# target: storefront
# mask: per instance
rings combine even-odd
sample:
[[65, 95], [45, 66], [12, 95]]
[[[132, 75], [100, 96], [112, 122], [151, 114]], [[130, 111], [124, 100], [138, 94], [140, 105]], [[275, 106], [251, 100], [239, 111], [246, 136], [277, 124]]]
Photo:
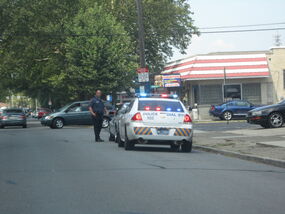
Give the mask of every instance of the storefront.
[[281, 99], [279, 95], [281, 92], [276, 90], [276, 83], [280, 78], [272, 77], [271, 67], [276, 67], [276, 60], [273, 59], [280, 57], [279, 62], [283, 58], [282, 62], [277, 63], [282, 71], [282, 80], [284, 77], [284, 89], [285, 87], [285, 79], [282, 68], [285, 70], [285, 58], [279, 56], [285, 53], [285, 49], [281, 48], [282, 50], [280, 54], [280, 48], [278, 53], [273, 48], [269, 51], [235, 52], [221, 53], [217, 53], [202, 55], [198, 55], [169, 63], [162, 72], [163, 75], [175, 75], [179, 74], [181, 77], [183, 88], [183, 100], [185, 100], [187, 104], [193, 106], [196, 104], [200, 107], [201, 111], [207, 114], [209, 107], [209, 105], [222, 103], [226, 101], [235, 99], [240, 100], [246, 100], [255, 104], [271, 104], [276, 102]]

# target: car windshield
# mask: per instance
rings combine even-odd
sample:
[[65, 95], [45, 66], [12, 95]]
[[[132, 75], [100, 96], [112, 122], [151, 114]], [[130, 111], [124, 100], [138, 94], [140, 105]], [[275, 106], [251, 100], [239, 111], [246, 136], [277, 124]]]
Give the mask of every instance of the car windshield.
[[155, 111], [158, 109], [161, 111], [178, 112], [184, 112], [183, 108], [180, 102], [176, 101], [170, 101], [164, 100], [166, 101], [158, 100], [141, 100], [139, 101], [138, 110], [141, 111]]
[[285, 99], [280, 102], [277, 104], [285, 104]]

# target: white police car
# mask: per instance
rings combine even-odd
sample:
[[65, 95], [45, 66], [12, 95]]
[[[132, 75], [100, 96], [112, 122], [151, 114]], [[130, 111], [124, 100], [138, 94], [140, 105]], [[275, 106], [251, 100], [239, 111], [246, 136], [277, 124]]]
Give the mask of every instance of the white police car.
[[117, 141], [120, 147], [124, 145], [126, 150], [130, 150], [133, 149], [135, 144], [170, 145], [173, 150], [177, 150], [181, 147], [182, 152], [191, 152], [192, 148], [192, 140], [193, 134], [192, 125], [192, 121], [188, 111], [180, 100], [177, 99], [177, 95], [160, 94], [156, 95], [142, 94], [132, 101], [124, 114], [119, 121], [118, 139]]

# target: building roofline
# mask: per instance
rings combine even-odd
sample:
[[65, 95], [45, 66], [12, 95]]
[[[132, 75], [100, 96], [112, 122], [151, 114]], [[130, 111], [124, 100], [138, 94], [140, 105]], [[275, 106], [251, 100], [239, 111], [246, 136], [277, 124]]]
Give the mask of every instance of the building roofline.
[[212, 52], [205, 54], [198, 54], [192, 55], [178, 59], [179, 60], [174, 60], [166, 63], [166, 65], [176, 63], [178, 64], [181, 61], [192, 58], [199, 56], [204, 56], [221, 55], [234, 55], [251, 54], [266, 54], [270, 53], [270, 50], [272, 50], [274, 48], [285, 48], [285, 46], [282, 46], [278, 47], [274, 47], [272, 48], [269, 50], [251, 51], [236, 51], [218, 52]]

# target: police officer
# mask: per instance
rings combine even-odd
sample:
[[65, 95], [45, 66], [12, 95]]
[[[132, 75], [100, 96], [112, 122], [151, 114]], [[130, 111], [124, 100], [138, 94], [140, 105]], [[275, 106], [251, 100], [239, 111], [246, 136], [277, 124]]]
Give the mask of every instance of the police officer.
[[102, 92], [99, 90], [97, 90], [95, 95], [94, 98], [91, 99], [89, 106], [89, 111], [91, 112], [92, 116], [93, 123], [94, 127], [95, 139], [96, 142], [105, 142], [100, 138], [100, 134], [102, 127], [104, 113], [106, 110], [103, 102], [101, 99]]

